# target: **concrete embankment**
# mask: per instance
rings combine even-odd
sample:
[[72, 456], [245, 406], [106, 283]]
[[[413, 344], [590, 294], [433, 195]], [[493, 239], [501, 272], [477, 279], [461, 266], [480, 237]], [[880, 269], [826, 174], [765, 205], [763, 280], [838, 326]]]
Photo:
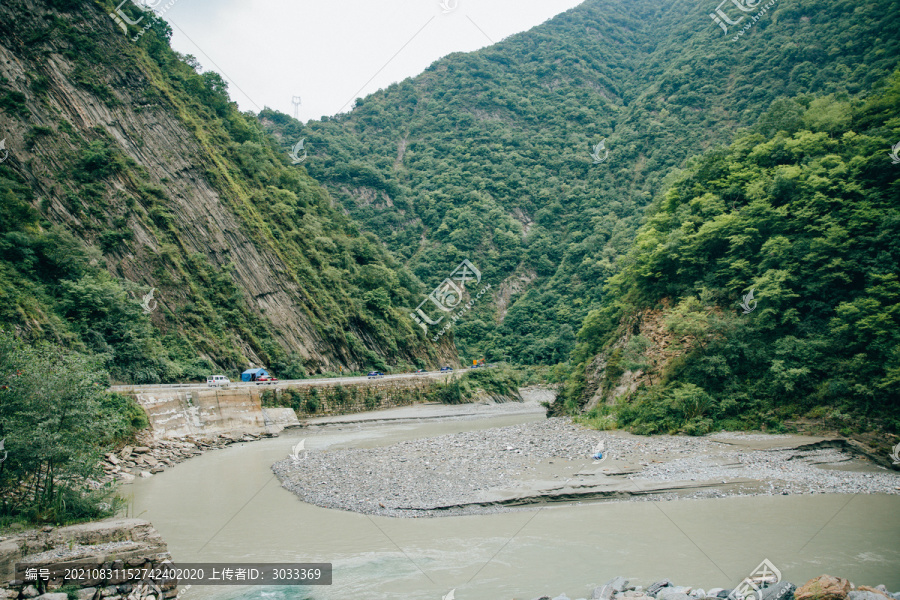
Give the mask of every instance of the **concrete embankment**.
[[[73, 582], [63, 580], [60, 574], [64, 574], [67, 568], [85, 567], [89, 576], [76, 584], [78, 600], [123, 600], [139, 586], [150, 591], [141, 596], [148, 600], [150, 593], [158, 600], [175, 598], [177, 581], [151, 582], [136, 576], [148, 569], [160, 568], [171, 559], [166, 543], [150, 523], [141, 519], [125, 518], [100, 521], [59, 528], [47, 527], [22, 532], [0, 538], [0, 600], [20, 598], [42, 600], [66, 600], [66, 593], [53, 593], [64, 586], [71, 587]], [[29, 572], [32, 568], [37, 575], [44, 569], [56, 575], [45, 581], [40, 577], [29, 579]]]
[[438, 383], [448, 378], [427, 376], [370, 380], [355, 378], [351, 384], [345, 380], [318, 380], [313, 384], [303, 381], [261, 386], [244, 385], [228, 388], [155, 386], [150, 388], [118, 389], [119, 393], [131, 395], [143, 408], [148, 416], [150, 428], [138, 434], [136, 443], [106, 455], [103, 481], [131, 481], [136, 477], [149, 477], [177, 463], [212, 449], [278, 435], [285, 428], [301, 426], [301, 417], [305, 422], [334, 418], [352, 418], [352, 414], [365, 413], [361, 418], [425, 402], [432, 398]]
[[328, 382], [319, 381], [314, 385], [297, 383], [260, 386], [242, 386], [231, 388], [163, 388], [143, 390], [139, 388], [120, 392], [133, 396], [148, 414], [152, 431], [156, 437], [169, 439], [214, 437], [223, 434], [276, 434], [286, 427], [299, 426], [299, 418], [345, 414], [403, 406], [426, 401], [431, 397], [438, 380], [430, 377], [360, 381], [356, 383]]

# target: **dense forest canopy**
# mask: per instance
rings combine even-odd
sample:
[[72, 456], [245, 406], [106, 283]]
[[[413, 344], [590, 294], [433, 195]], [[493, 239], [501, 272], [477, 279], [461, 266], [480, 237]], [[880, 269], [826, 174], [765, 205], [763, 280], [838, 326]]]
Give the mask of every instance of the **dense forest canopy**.
[[[630, 247], [644, 209], [688, 158], [733, 140], [739, 128], [757, 125], [774, 102], [808, 93], [841, 101], [875, 91], [897, 66], [898, 43], [890, 33], [898, 24], [898, 2], [792, 1], [770, 6], [736, 42], [709, 17], [716, 5], [683, 1], [663, 3], [591, 0], [532, 30], [475, 53], [455, 54], [436, 62], [420, 75], [358, 100], [353, 112], [303, 124], [268, 109], [259, 116], [286, 149], [302, 138], [309, 155], [304, 165], [365, 229], [376, 234], [428, 286], [438, 283], [446, 270], [466, 257], [479, 267], [495, 290], [494, 303], [480, 303], [453, 331], [461, 353], [533, 364], [565, 362], [586, 314], [601, 305], [603, 285]], [[605, 146], [598, 163], [590, 156], [601, 140]]]
[[730, 146], [714, 149], [695, 159], [653, 206], [620, 270], [608, 283], [602, 307], [587, 315], [572, 360], [578, 365], [562, 400], [571, 411], [580, 408], [595, 390], [586, 389], [585, 371], [598, 352], [606, 351], [608, 380], [627, 369], [654, 370], [647, 364], [627, 364], [654, 352], [633, 316], [646, 309], [662, 308], [666, 329], [682, 342], [680, 356], [658, 367], [657, 380], [598, 408], [594, 416], [615, 415], [619, 424], [647, 433], [680, 429], [703, 434], [718, 426], [779, 425], [785, 417], [800, 415], [826, 407], [849, 425], [850, 415], [883, 418], [891, 429], [900, 430], [900, 163], [891, 158], [892, 147], [900, 138], [900, 72], [894, 73], [886, 90], [868, 97], [805, 96], [774, 101], [751, 132], [741, 135]]

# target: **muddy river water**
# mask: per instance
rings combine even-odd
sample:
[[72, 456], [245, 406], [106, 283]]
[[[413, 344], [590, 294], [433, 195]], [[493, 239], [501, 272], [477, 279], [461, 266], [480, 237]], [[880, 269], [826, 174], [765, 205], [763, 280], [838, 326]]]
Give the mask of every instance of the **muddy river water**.
[[733, 588], [765, 558], [779, 568], [785, 580], [800, 584], [824, 572], [848, 578], [857, 585], [886, 584], [891, 591], [900, 591], [900, 495], [824, 494], [633, 502], [603, 502], [550, 506], [497, 514], [433, 518], [374, 517], [309, 505], [282, 488], [270, 469], [302, 438], [309, 449], [375, 447], [409, 439], [522, 423], [545, 418], [533, 413], [465, 420], [330, 425], [326, 427], [286, 431], [278, 437], [210, 452], [128, 487], [129, 514], [150, 520], [167, 541], [176, 562], [331, 562], [334, 566], [332, 586], [286, 587], [195, 586], [183, 595], [184, 600], [247, 598], [341, 600], [378, 600], [382, 599], [439, 600], [454, 588], [457, 600], [532, 599], [548, 593], [552, 598], [564, 592], [571, 598], [589, 597], [592, 588], [620, 574], [643, 586], [665, 577], [680, 585]]

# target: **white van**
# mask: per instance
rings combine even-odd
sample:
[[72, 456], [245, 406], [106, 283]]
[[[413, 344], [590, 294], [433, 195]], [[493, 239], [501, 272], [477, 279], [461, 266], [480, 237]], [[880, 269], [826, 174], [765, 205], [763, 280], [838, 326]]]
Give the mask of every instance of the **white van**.
[[225, 386], [231, 383], [229, 379], [223, 375], [215, 375], [207, 377], [207, 383], [209, 387]]

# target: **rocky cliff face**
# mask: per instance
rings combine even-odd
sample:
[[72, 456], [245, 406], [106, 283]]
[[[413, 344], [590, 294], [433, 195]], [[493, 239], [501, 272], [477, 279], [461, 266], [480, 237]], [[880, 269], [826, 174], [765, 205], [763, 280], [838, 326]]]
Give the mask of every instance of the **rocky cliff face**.
[[675, 358], [683, 354], [689, 340], [679, 338], [666, 328], [664, 321], [666, 314], [665, 309], [647, 309], [631, 315], [624, 325], [622, 335], [610, 346], [595, 356], [585, 368], [585, 386], [580, 405], [587, 411], [601, 404], [610, 404], [623, 395], [628, 397], [643, 384], [652, 385], [660, 383], [667, 368]]
[[[94, 259], [131, 292], [136, 303], [152, 287], [150, 319], [162, 338], [170, 335], [169, 348], [186, 342], [189, 353], [233, 369], [291, 358], [309, 372], [373, 366], [380, 359], [389, 364], [455, 362], [452, 348], [427, 346], [400, 307], [418, 291], [415, 279], [402, 273], [393, 289], [364, 281], [366, 267], [395, 271], [401, 268], [333, 207], [326, 193], [298, 167], [275, 155], [265, 133], [249, 128], [234, 106], [229, 104], [216, 79], [194, 73], [168, 49], [161, 21], [137, 42], [123, 34], [101, 3], [11, 1], [0, 4], [0, 131], [9, 155], [0, 167], [42, 218], [39, 228], [62, 227], [95, 252]], [[47, 330], [54, 304], [50, 301], [15, 325], [28, 331]], [[381, 289], [385, 294], [367, 302], [363, 295]]]

